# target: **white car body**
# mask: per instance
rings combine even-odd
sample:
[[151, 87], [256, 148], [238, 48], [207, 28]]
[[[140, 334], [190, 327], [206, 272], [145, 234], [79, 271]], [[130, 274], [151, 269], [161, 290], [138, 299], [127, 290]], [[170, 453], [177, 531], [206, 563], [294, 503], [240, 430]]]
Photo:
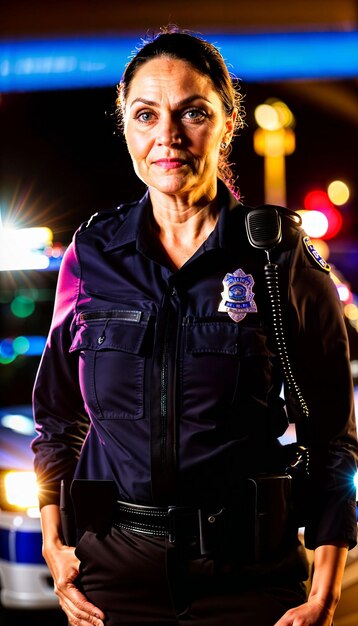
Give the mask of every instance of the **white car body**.
[[0, 511], [0, 532], [1, 542], [0, 551], [1, 605], [6, 608], [17, 609], [31, 609], [54, 608], [59, 605], [53, 590], [53, 582], [48, 569], [41, 555], [41, 544], [42, 540], [39, 519], [32, 519], [22, 514], [4, 511]]
[[35, 432], [21, 433], [4, 426], [4, 417], [13, 414], [24, 416], [32, 425], [31, 411], [30, 407], [11, 407], [11, 411], [7, 409], [0, 409], [0, 460], [1, 484], [0, 533], [0, 603], [2, 607], [12, 609], [50, 609], [58, 607], [58, 600], [54, 592], [52, 579], [42, 555], [42, 538], [40, 520], [38, 513], [24, 510], [13, 510], [6, 506], [4, 494], [4, 483], [3, 478], [7, 471], [32, 471], [32, 455], [30, 444]]

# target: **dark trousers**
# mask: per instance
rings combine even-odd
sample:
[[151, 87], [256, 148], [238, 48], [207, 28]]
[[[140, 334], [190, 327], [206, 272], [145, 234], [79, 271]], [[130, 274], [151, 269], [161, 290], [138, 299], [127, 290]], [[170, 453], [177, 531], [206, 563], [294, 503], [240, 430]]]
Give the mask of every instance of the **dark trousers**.
[[230, 564], [213, 559], [195, 558], [193, 547], [170, 544], [166, 538], [155, 538], [113, 528], [105, 538], [98, 538], [94, 533], [86, 532], [76, 549], [76, 553], [81, 562], [81, 574], [78, 580], [78, 585], [90, 601], [103, 610], [106, 615], [106, 626], [184, 625], [189, 623], [195, 626], [273, 626], [286, 610], [305, 601], [304, 587], [296, 570], [295, 576], [269, 571], [258, 574], [257, 570], [238, 571]]

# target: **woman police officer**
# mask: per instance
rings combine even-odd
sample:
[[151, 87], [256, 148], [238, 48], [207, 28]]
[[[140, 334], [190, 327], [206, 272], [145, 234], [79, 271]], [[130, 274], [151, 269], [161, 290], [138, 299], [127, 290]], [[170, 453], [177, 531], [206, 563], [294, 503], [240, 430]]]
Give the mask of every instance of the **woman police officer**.
[[[327, 265], [314, 251], [288, 210], [280, 214], [283, 236], [271, 253], [279, 269], [282, 293], [287, 297], [285, 315], [292, 366], [310, 412], [306, 435], [310, 451], [306, 520], [306, 546], [315, 549], [314, 574], [308, 600], [302, 583], [307, 577], [307, 567], [288, 500], [290, 490], [278, 437], [285, 431], [287, 419], [279, 396], [283, 379], [272, 333], [269, 301], [264, 275], [265, 252], [252, 248], [245, 232], [246, 209], [230, 191], [226, 158], [235, 129], [242, 124], [241, 104], [219, 51], [201, 38], [170, 28], [143, 45], [129, 63], [120, 84], [118, 102], [124, 134], [135, 170], [148, 189], [143, 199], [96, 215], [78, 230], [61, 266], [53, 321], [34, 389], [34, 410], [39, 434], [33, 444], [39, 481], [45, 555], [60, 603], [72, 626], [179, 624], [243, 626], [330, 626], [339, 596], [347, 549], [355, 544], [356, 526], [353, 480], [357, 447], [346, 336], [338, 302]], [[64, 545], [59, 506], [61, 480], [69, 484], [74, 477], [73, 494], [81, 537], [76, 548]]]

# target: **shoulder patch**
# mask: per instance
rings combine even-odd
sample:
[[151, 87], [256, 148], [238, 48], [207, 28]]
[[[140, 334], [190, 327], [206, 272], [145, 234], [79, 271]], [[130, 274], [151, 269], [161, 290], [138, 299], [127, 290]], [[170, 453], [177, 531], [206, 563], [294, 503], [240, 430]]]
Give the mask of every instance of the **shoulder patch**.
[[309, 255], [321, 269], [327, 273], [329, 273], [331, 269], [330, 265], [326, 262], [316, 249], [308, 236], [304, 236], [303, 241], [305, 249]]

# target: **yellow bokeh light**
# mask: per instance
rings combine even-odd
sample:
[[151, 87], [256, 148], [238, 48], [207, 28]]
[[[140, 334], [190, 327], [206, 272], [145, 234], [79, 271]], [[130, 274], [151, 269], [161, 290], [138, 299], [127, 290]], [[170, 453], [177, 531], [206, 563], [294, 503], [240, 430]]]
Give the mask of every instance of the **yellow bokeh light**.
[[344, 308], [344, 313], [347, 318], [351, 321], [358, 321], [358, 306], [353, 303], [349, 303], [351, 304], [347, 304]]
[[337, 180], [330, 183], [328, 187], [327, 191], [329, 198], [334, 205], [340, 206], [346, 203], [349, 200], [350, 192], [348, 187], [343, 181]]
[[269, 104], [276, 110], [281, 126], [287, 128], [294, 127], [295, 121], [293, 114], [287, 105], [283, 102], [279, 100], [268, 100], [267, 103]]
[[261, 156], [270, 157], [281, 157], [292, 154], [295, 149], [295, 133], [290, 129], [282, 129], [268, 131], [262, 128], [257, 128], [254, 133], [254, 151]]
[[31, 471], [10, 471], [5, 476], [4, 481], [6, 498], [9, 504], [16, 506], [19, 508], [26, 508], [38, 506], [38, 488], [35, 473]]
[[315, 248], [322, 258], [327, 261], [329, 259], [330, 255], [330, 250], [329, 246], [326, 241], [325, 241], [321, 239], [315, 239], [311, 242], [313, 243]]
[[278, 113], [273, 106], [267, 104], [264, 104], [257, 106], [254, 113], [257, 124], [262, 128], [266, 130], [277, 130], [282, 128]]

